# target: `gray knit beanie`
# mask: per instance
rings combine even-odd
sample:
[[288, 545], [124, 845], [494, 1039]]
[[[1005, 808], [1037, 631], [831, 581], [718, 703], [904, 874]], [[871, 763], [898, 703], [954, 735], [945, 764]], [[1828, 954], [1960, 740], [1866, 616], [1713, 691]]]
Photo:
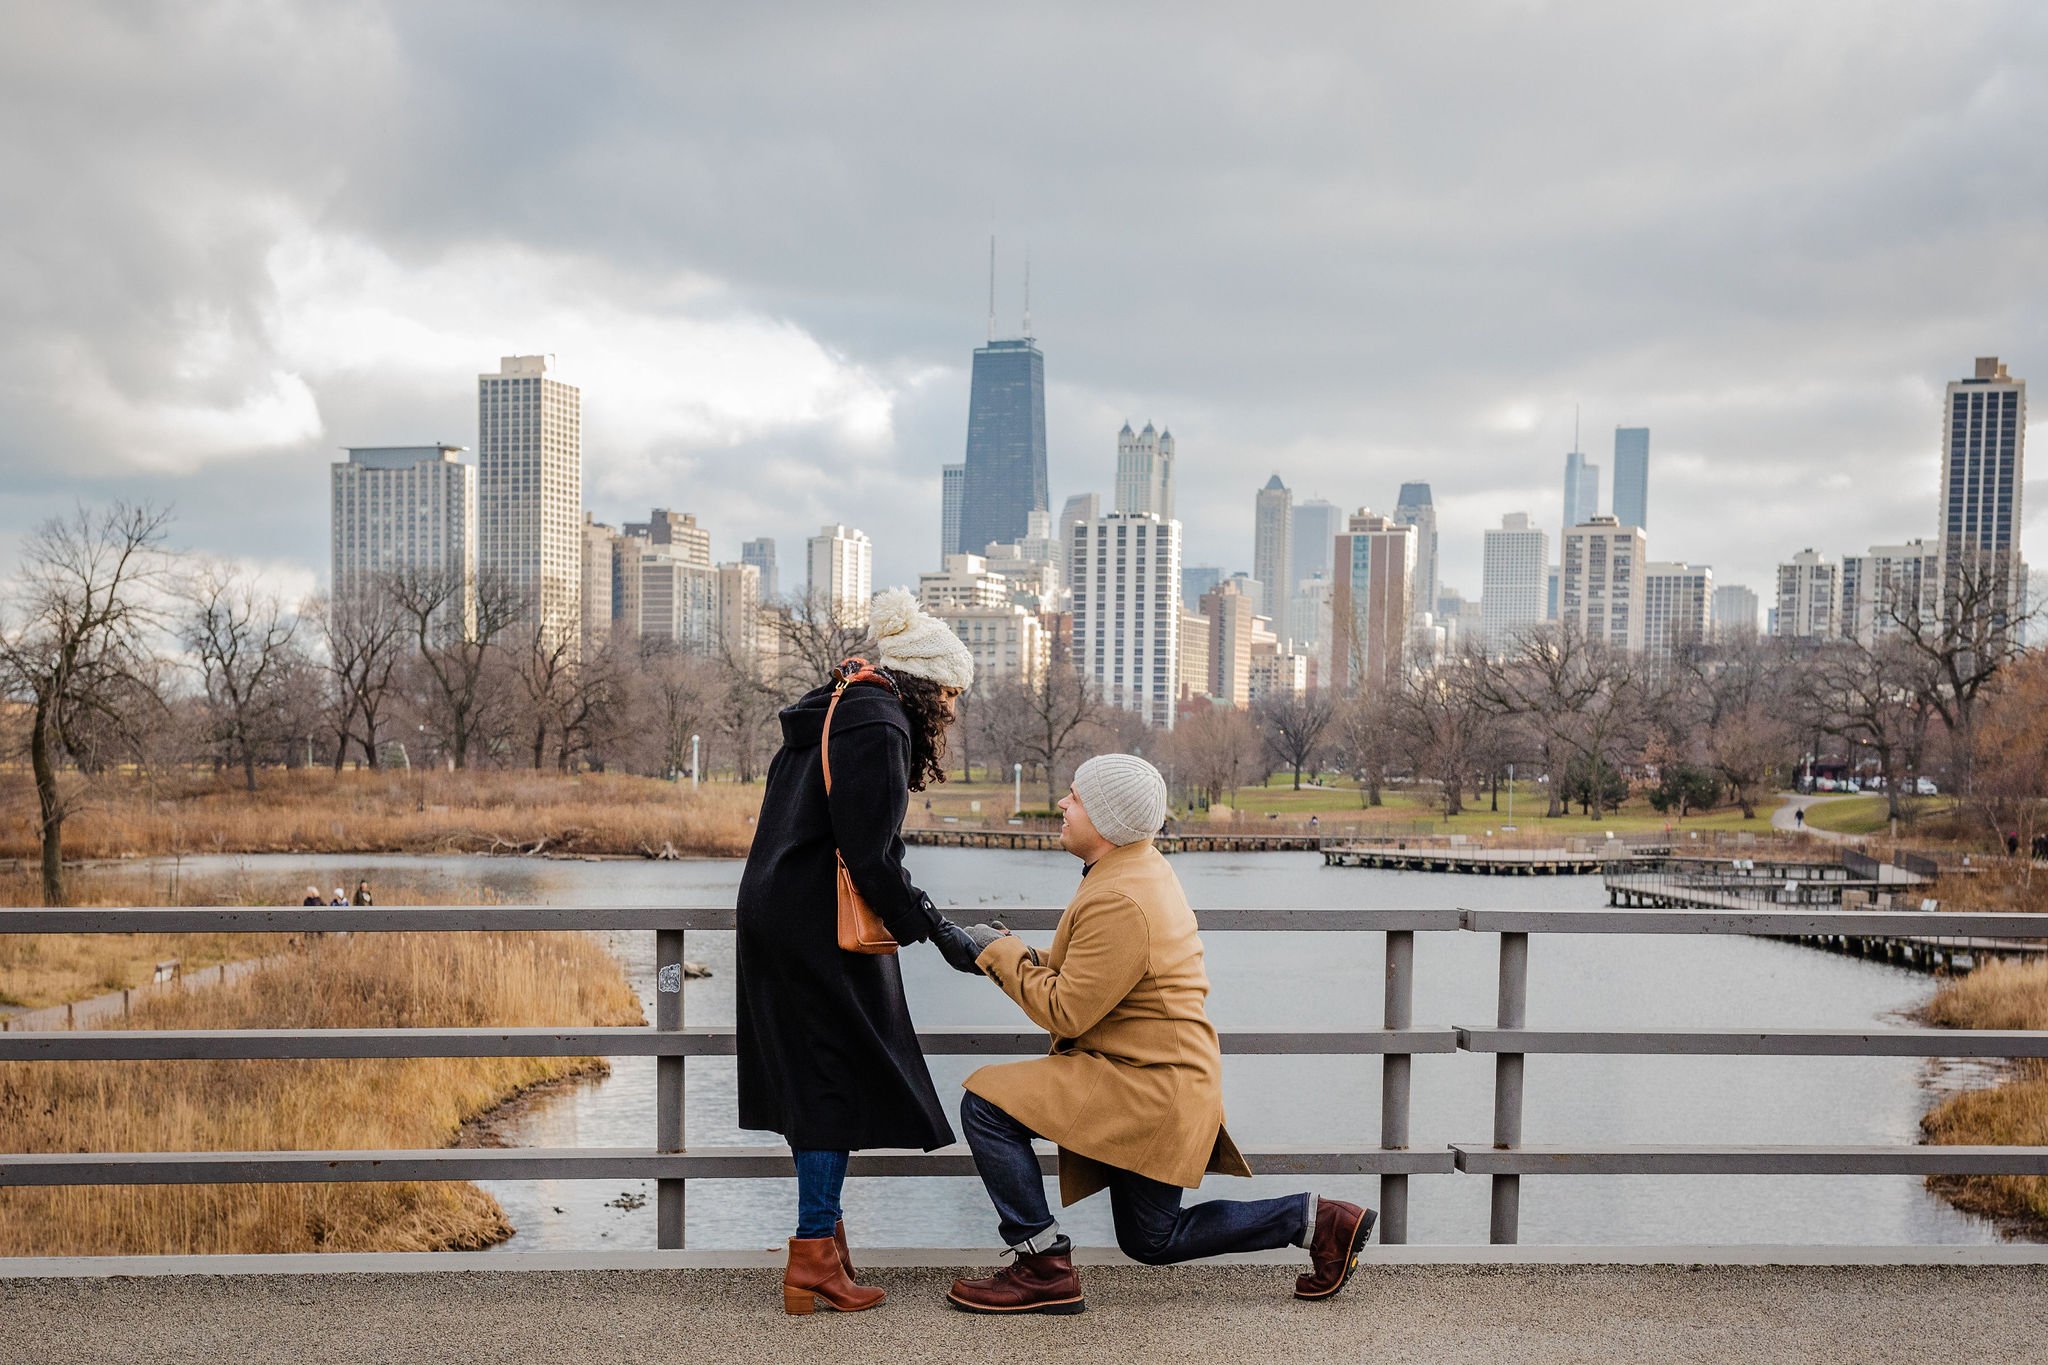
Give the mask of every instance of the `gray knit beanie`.
[[1158, 770], [1146, 760], [1130, 754], [1102, 754], [1079, 765], [1072, 786], [1095, 829], [1114, 845], [1123, 846], [1154, 836], [1165, 822], [1168, 806], [1166, 784]]

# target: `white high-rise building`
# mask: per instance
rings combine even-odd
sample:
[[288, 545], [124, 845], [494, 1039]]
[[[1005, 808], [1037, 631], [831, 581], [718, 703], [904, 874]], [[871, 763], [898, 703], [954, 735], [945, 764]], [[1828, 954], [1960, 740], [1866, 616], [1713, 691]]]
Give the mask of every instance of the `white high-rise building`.
[[593, 515], [587, 512], [584, 516], [581, 563], [582, 643], [586, 654], [609, 638], [613, 628], [613, 569], [618, 532], [609, 525], [596, 522]]
[[823, 526], [819, 534], [808, 540], [808, 592], [815, 608], [829, 609], [847, 624], [865, 625], [872, 594], [872, 542], [864, 532], [838, 524]]
[[1844, 556], [1841, 565], [1839, 634], [1866, 647], [1901, 632], [1900, 618], [1932, 622], [1940, 620], [1940, 544], [1924, 538], [1897, 545], [1871, 547], [1866, 555]]
[[1181, 525], [1176, 521], [1114, 512], [1076, 525], [1070, 544], [1074, 622], [1072, 660], [1077, 671], [1096, 682], [1105, 701], [1143, 715], [1157, 729], [1173, 728], [1179, 658]]
[[1840, 566], [1809, 548], [1779, 565], [1773, 633], [1784, 638], [1827, 640], [1839, 638]]
[[1718, 641], [1730, 641], [1755, 638], [1759, 632], [1759, 600], [1755, 591], [1743, 585], [1725, 584], [1714, 587], [1711, 611], [1712, 636]]
[[1678, 562], [1651, 562], [1646, 566], [1645, 585], [1644, 650], [1651, 655], [1668, 657], [1710, 639], [1713, 592], [1712, 567]]
[[1010, 585], [1002, 575], [988, 571], [987, 562], [982, 556], [969, 554], [950, 554], [944, 557], [944, 566], [940, 571], [923, 573], [919, 576], [918, 595], [920, 605], [929, 612], [952, 607], [983, 609], [1007, 608], [1010, 604]]
[[[1940, 553], [1946, 574], [1969, 558], [2003, 580], [2001, 594], [2010, 620], [2022, 619], [2026, 597], [2026, 571], [2020, 556], [2026, 419], [2025, 381], [2013, 379], [1995, 356], [1976, 359], [1974, 377], [1947, 384], [1944, 405], [1940, 511]], [[1943, 591], [1952, 597], [1959, 589], [1953, 581]]]
[[347, 448], [348, 459], [331, 465], [331, 566], [333, 598], [338, 604], [358, 599], [375, 589], [379, 575], [396, 570], [456, 574], [466, 586], [459, 622], [471, 622], [477, 558], [478, 470], [460, 461], [460, 446], [436, 444], [423, 446]]
[[1173, 479], [1174, 441], [1169, 431], [1156, 431], [1149, 421], [1143, 431], [1134, 435], [1126, 422], [1119, 434], [1115, 510], [1130, 515], [1153, 514], [1166, 523], [1174, 520], [1174, 492]]
[[1577, 625], [1588, 639], [1601, 641], [1616, 649], [1639, 651], [1644, 647], [1646, 588], [1646, 534], [1641, 528], [1621, 525], [1613, 516], [1598, 516], [1565, 532], [1560, 569], [1559, 620]]
[[1546, 620], [1550, 548], [1547, 533], [1537, 527], [1527, 513], [1510, 513], [1503, 517], [1501, 526], [1484, 531], [1481, 607], [1486, 649], [1496, 652], [1509, 648], [1517, 637]]
[[720, 644], [720, 573], [713, 565], [696, 562], [683, 547], [672, 544], [647, 544], [639, 555], [640, 584], [639, 633], [643, 640], [668, 640], [685, 653], [708, 656], [715, 654]]
[[552, 637], [581, 638], [582, 538], [580, 391], [550, 376], [552, 356], [503, 356], [499, 373], [479, 375], [478, 566], [524, 596]]
[[760, 569], [754, 564], [740, 562], [720, 564], [717, 568], [718, 598], [718, 636], [722, 650], [731, 658], [743, 661], [757, 659], [761, 644], [762, 591]]
[[1290, 593], [1292, 563], [1292, 495], [1276, 472], [1256, 495], [1255, 514], [1255, 537], [1252, 574], [1262, 584], [1258, 612], [1276, 620], [1282, 616]]
[[945, 557], [957, 551], [960, 539], [962, 502], [965, 486], [966, 467], [963, 462], [942, 465], [942, 522], [941, 563]]

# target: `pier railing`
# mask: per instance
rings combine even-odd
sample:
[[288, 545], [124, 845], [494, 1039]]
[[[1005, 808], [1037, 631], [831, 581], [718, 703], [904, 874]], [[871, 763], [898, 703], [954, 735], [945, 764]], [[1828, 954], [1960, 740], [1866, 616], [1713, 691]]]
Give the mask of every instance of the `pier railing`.
[[[1383, 1241], [1407, 1240], [1409, 1175], [1467, 1173], [1492, 1179], [1491, 1240], [1518, 1240], [1520, 1177], [1533, 1174], [2048, 1174], [2048, 1147], [1627, 1145], [1523, 1146], [1526, 1056], [1564, 1054], [2048, 1057], [2048, 1032], [1922, 1029], [1546, 1030], [1529, 1027], [1527, 991], [1531, 936], [1585, 934], [1736, 934], [1801, 939], [1842, 933], [2048, 939], [2048, 915], [1837, 912], [1382, 910], [1285, 908], [1202, 910], [1203, 932], [1380, 933], [1386, 937], [1382, 1027], [1375, 1029], [1223, 1032], [1226, 1054], [1379, 1056], [1382, 1099], [1378, 1140], [1318, 1150], [1249, 1147], [1246, 1154], [1260, 1173], [1378, 1175]], [[0, 1186], [532, 1179], [653, 1179], [657, 1185], [657, 1244], [682, 1248], [688, 1180], [790, 1177], [794, 1170], [784, 1147], [686, 1146], [684, 1068], [689, 1057], [731, 1055], [737, 1042], [730, 1027], [684, 1026], [683, 967], [687, 933], [732, 930], [732, 908], [489, 907], [0, 909], [0, 934], [44, 933], [652, 931], [655, 937], [656, 1017], [652, 1027], [117, 1030], [0, 1033], [0, 1061], [511, 1056], [655, 1056], [658, 1108], [650, 1147], [221, 1152], [0, 1153]], [[1494, 1025], [1416, 1025], [1413, 1016], [1415, 934], [1462, 932], [1499, 935], [1498, 1013]], [[1413, 1148], [1409, 1131], [1412, 1057], [1464, 1050], [1496, 1058], [1492, 1140]], [[937, 1029], [919, 1035], [932, 1055], [1024, 1056], [1044, 1049], [1038, 1030]], [[964, 1148], [855, 1154], [853, 1176], [971, 1176], [975, 1168]], [[1054, 928], [1059, 909], [1006, 910], [1011, 927], [1034, 932]]]

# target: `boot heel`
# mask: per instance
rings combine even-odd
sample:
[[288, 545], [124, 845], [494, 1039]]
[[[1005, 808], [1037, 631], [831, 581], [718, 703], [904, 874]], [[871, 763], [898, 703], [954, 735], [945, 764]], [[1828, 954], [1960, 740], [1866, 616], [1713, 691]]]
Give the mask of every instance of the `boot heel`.
[[809, 1315], [815, 1312], [817, 1296], [812, 1292], [785, 1285], [782, 1290], [786, 1315]]

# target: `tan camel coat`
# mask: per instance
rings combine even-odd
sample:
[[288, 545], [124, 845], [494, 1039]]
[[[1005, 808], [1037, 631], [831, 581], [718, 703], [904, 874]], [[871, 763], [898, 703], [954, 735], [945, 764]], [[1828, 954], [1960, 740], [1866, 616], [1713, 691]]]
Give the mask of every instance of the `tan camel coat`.
[[1224, 1128], [1219, 1043], [1203, 1007], [1209, 989], [1196, 919], [1171, 868], [1149, 840], [1113, 849], [1093, 864], [1062, 917], [1043, 965], [1032, 963], [1027, 946], [1014, 936], [1001, 939], [982, 952], [978, 964], [1053, 1040], [1045, 1058], [983, 1067], [968, 1077], [965, 1086], [1058, 1146], [1062, 1202], [1069, 1205], [1105, 1187], [1109, 1166], [1189, 1189], [1199, 1185], [1206, 1171], [1249, 1176], [1251, 1171]]

